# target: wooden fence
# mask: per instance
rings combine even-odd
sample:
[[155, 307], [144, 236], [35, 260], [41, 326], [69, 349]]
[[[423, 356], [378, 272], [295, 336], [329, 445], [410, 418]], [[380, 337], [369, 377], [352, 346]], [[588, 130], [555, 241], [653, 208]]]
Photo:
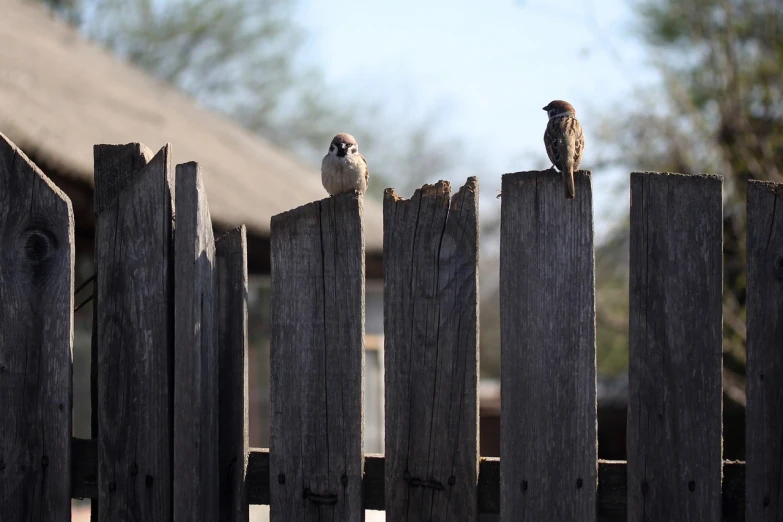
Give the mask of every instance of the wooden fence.
[[501, 252], [502, 386], [501, 460], [478, 457], [478, 181], [473, 177], [452, 197], [448, 182], [424, 186], [408, 201], [387, 190], [384, 202], [386, 456], [363, 454], [364, 258], [362, 200], [353, 194], [324, 199], [279, 215], [272, 219], [271, 449], [248, 449], [246, 239], [242, 226], [215, 241], [198, 165], [171, 165], [168, 145], [154, 155], [142, 145], [95, 146], [96, 267], [93, 354], [93, 440], [71, 438], [74, 228], [70, 201], [15, 147], [0, 134], [0, 521], [69, 521], [71, 498], [91, 498], [96, 521], [247, 521], [249, 504], [270, 504], [273, 521], [363, 520], [363, 509], [386, 510], [388, 520], [471, 520], [497, 513], [503, 521], [677, 521], [782, 520], [783, 348], [783, 212], [775, 212], [782, 186], [751, 181], [748, 188], [748, 324], [747, 463], [722, 461], [721, 331], [722, 263], [722, 180], [717, 177], [635, 172], [631, 177], [630, 366], [627, 463], [597, 460], [592, 184], [589, 172], [576, 173], [576, 200], [563, 199], [559, 177], [547, 171], [503, 175]]

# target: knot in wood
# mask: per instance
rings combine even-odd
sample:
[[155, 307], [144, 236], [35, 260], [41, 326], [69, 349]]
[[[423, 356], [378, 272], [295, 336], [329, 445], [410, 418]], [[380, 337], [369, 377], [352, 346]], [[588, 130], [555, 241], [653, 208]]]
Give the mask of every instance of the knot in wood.
[[47, 259], [57, 247], [57, 242], [53, 234], [47, 230], [40, 228], [31, 228], [24, 231], [20, 239], [23, 243], [23, 251], [26, 259], [33, 264], [38, 264]]

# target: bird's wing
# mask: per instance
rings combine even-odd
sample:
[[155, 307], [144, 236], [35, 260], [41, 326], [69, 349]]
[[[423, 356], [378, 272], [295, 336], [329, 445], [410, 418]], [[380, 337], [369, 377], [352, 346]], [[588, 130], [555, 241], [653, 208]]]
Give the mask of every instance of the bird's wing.
[[581, 126], [576, 119], [575, 121], [576, 123], [574, 130], [576, 134], [574, 156], [574, 170], [578, 169], [582, 159], [585, 144], [585, 140], [583, 131]]
[[560, 162], [558, 141], [558, 131], [552, 126], [550, 121], [547, 126], [544, 135], [544, 142], [547, 154], [552, 164], [560, 169]]
[[365, 165], [365, 173], [364, 173], [366, 185], [369, 186], [369, 170], [366, 158], [360, 153], [358, 153]]

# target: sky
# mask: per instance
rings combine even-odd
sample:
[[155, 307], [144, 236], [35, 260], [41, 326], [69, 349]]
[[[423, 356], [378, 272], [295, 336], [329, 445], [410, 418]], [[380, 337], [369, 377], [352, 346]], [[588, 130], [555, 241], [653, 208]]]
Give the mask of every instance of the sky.
[[[451, 184], [461, 184], [466, 174], [478, 174], [482, 193], [482, 211], [496, 212], [500, 203], [490, 201], [499, 190], [502, 173], [549, 167], [542, 139], [547, 117], [541, 108], [554, 98], [571, 101], [584, 128], [587, 142], [582, 167], [590, 170], [591, 136], [595, 134], [598, 117], [619, 109], [635, 87], [651, 84], [657, 80], [638, 37], [638, 31], [629, 0], [562, 0], [556, 3], [545, 0], [431, 0], [424, 2], [413, 0], [382, 1], [304, 0], [298, 18], [307, 35], [306, 56], [322, 67], [330, 89], [359, 98], [382, 99], [393, 111], [425, 111], [435, 108], [443, 118], [438, 132], [467, 139], [470, 150], [481, 164], [468, 167], [479, 172], [455, 172]], [[597, 235], [604, 231], [610, 219], [628, 207], [627, 199], [620, 201], [610, 186], [614, 181], [627, 182], [628, 172], [594, 172], [594, 202]]]

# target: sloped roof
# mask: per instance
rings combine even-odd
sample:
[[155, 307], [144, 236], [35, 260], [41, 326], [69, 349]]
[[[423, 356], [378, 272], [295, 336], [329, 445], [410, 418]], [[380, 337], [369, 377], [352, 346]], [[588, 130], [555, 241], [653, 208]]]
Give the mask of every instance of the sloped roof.
[[[200, 106], [187, 96], [86, 40], [74, 30], [55, 19], [41, 5], [15, 0], [0, 0], [0, 130], [26, 152], [42, 158], [65, 174], [93, 184], [93, 144], [141, 142], [156, 151], [169, 141], [172, 145], [173, 163], [196, 161], [201, 165], [212, 219], [227, 226], [246, 224], [250, 233], [268, 235], [271, 216], [326, 197], [318, 171], [300, 162], [288, 153], [247, 131], [227, 118]], [[377, 201], [366, 198], [364, 203], [366, 246], [368, 252], [382, 250], [382, 207]]]

